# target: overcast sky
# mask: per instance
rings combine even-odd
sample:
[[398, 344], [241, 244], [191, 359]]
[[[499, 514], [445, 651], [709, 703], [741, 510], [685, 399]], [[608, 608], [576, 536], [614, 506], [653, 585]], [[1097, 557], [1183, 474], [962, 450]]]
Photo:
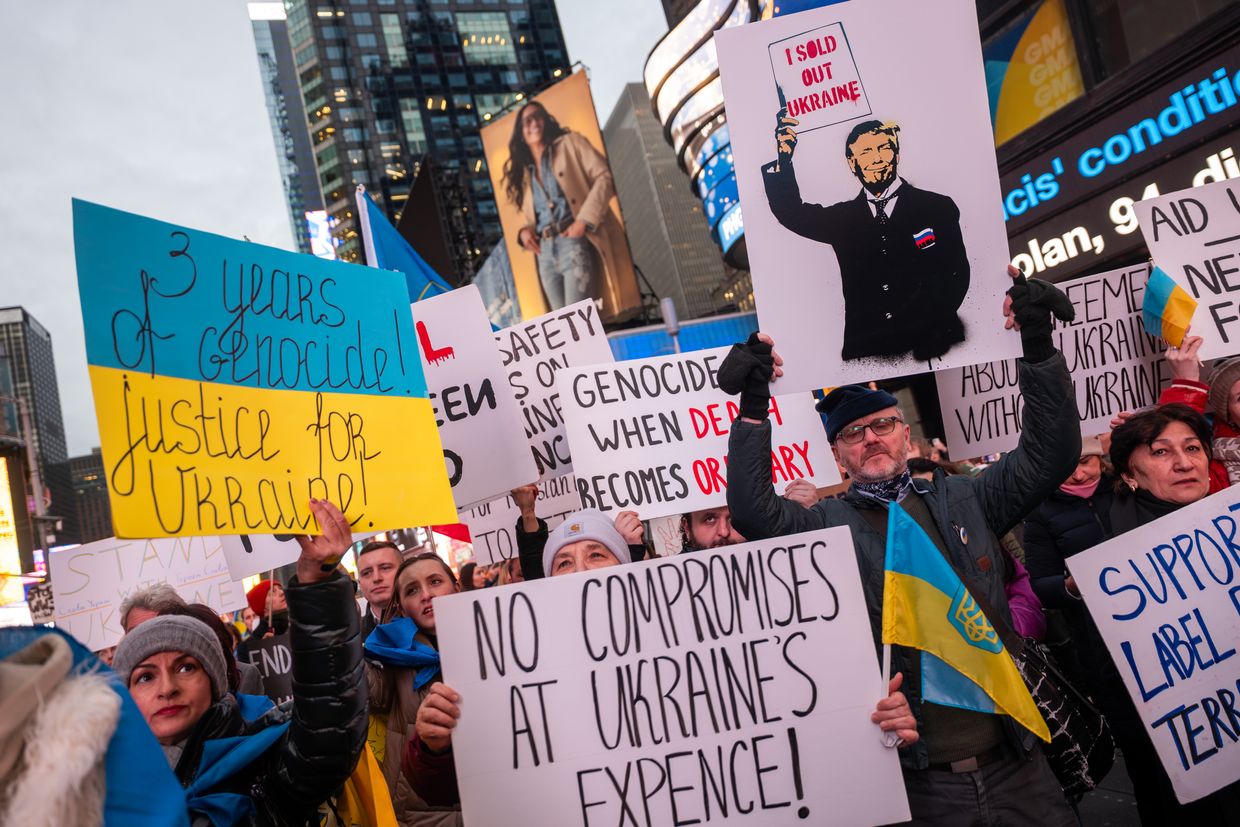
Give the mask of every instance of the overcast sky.
[[[259, 77], [253, 38], [244, 0], [66, 0], [53, 3], [8, 3], [0, 45], [0, 64], [7, 79], [5, 124], [0, 133], [5, 185], [3, 224], [8, 240], [0, 269], [0, 306], [23, 305], [52, 333], [69, 453], [86, 454], [99, 442], [88, 378], [73, 255], [70, 198], [77, 197], [199, 229], [286, 248], [293, 244]], [[558, 6], [571, 58], [589, 66], [600, 121], [609, 114], [625, 83], [639, 80], [647, 52], [667, 29], [659, 0], [626, 0], [622, 16], [613, 4], [587, 0], [561, 0]]]

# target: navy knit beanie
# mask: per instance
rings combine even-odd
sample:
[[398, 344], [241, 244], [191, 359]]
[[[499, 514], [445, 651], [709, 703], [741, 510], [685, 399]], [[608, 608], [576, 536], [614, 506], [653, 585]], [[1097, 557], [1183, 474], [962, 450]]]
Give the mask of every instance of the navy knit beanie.
[[827, 430], [829, 442], [834, 443], [839, 432], [854, 421], [885, 408], [898, 406], [898, 400], [885, 390], [873, 390], [860, 385], [848, 385], [835, 388], [816, 404], [816, 411], [827, 416]]

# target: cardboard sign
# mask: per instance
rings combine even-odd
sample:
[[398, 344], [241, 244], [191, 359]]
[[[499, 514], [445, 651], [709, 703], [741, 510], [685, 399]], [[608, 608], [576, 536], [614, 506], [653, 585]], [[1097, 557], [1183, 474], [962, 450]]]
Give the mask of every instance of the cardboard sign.
[[342, 509], [356, 530], [380, 530], [385, 526], [454, 522], [455, 513], [432, 409], [418, 357], [404, 276], [237, 241], [76, 200], [73, 204], [76, 256], [88, 358], [114, 523], [119, 536], [146, 537], [256, 533], [318, 533], [308, 502], [313, 498], [330, 500]]
[[[731, 422], [739, 414], [735, 399], [719, 389], [715, 373], [729, 351], [728, 347], [667, 356], [562, 370], [558, 382], [582, 505], [608, 513], [631, 509], [646, 519], [726, 505], [728, 435]], [[823, 488], [841, 480], [812, 394], [804, 393], [773, 398], [769, 409], [772, 428], [771, 472], [773, 481], [781, 491], [791, 480], [804, 478]]]
[[293, 698], [292, 660], [288, 633], [278, 636], [252, 641], [249, 646], [251, 662], [259, 671], [262, 678], [264, 694], [278, 705]]
[[[1053, 320], [1055, 345], [1064, 355], [1072, 377], [1083, 436], [1109, 431], [1111, 419], [1121, 411], [1133, 411], [1154, 404], [1173, 378], [1165, 359], [1166, 343], [1144, 332], [1141, 311], [1149, 265], [1122, 268], [1058, 284], [1073, 302], [1077, 317], [1070, 324]], [[939, 372], [935, 375], [949, 450], [953, 458], [966, 459], [1007, 451], [1017, 446], [1024, 401], [1019, 389], [1017, 359], [1010, 359]]]
[[[772, 335], [785, 362], [780, 394], [956, 367], [1020, 355], [1019, 334], [1004, 330], [998, 309], [1009, 286], [1007, 237], [998, 204], [1001, 198], [975, 5], [965, 0], [923, 3], [912, 0], [851, 0], [718, 32], [715, 36], [760, 327]], [[935, 57], [912, 66], [902, 56], [923, 54], [930, 43]]]
[[1240, 676], [1240, 544], [1240, 488], [1234, 486], [1068, 559], [1066, 563], [1102, 636], [1179, 799], [1187, 804], [1240, 779], [1240, 729], [1237, 725], [1236, 703]]
[[595, 305], [589, 299], [499, 331], [495, 335], [511, 385], [521, 409], [521, 419], [537, 468], [537, 478], [524, 479], [523, 484], [561, 476], [573, 470], [556, 381], [557, 372], [567, 367], [603, 363], [614, 359]]
[[760, 825], [881, 824], [904, 821], [909, 814], [896, 750], [885, 748], [869, 715], [884, 692], [849, 529], [837, 528], [439, 598], [436, 604], [444, 681], [460, 693], [462, 714], [452, 739], [464, 821], [478, 827], [511, 825], [513, 813], [535, 813], [546, 825], [715, 823]]
[[1154, 261], [1199, 303], [1193, 317], [1191, 334], [1204, 338], [1200, 353], [1202, 359], [1240, 354], [1240, 279], [1237, 274], [1240, 263], [1240, 180], [1223, 180], [1202, 186], [1140, 201], [1135, 206], [1138, 223]]
[[[476, 562], [482, 565], [488, 565], [512, 558], [518, 554], [515, 527], [521, 513], [509, 495], [461, 512], [461, 521], [469, 527]], [[581, 509], [581, 501], [577, 491], [576, 476], [570, 474], [546, 480], [538, 485], [536, 515], [546, 521], [549, 529], [553, 529], [561, 523], [567, 514]]]
[[48, 562], [53, 594], [55, 623], [93, 651], [115, 645], [124, 634], [119, 613], [122, 602], [132, 592], [159, 583], [168, 583], [188, 602], [205, 604], [220, 613], [241, 609], [247, 604], [243, 587], [229, 572], [219, 539], [215, 537], [188, 537], [142, 540], [107, 539], [69, 549], [50, 551]]
[[539, 472], [526, 443], [519, 406], [495, 342], [494, 334], [477, 288], [467, 284], [448, 293], [411, 304], [422, 363], [439, 430], [447, 472], [457, 507], [462, 509], [490, 499], [537, 478]]
[[27, 606], [31, 616], [31, 622], [36, 625], [48, 623], [54, 621], [54, 598], [51, 584], [45, 581], [31, 585], [26, 591], [26, 598]]

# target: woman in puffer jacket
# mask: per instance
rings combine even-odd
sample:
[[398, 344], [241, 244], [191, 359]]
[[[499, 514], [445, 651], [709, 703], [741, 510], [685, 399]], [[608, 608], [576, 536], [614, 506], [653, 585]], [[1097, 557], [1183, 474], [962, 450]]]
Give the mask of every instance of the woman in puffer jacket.
[[365, 741], [367, 690], [363, 675], [359, 619], [349, 578], [337, 572], [335, 563], [352, 542], [348, 523], [338, 509], [326, 502], [312, 500], [311, 509], [324, 534], [298, 538], [301, 548], [296, 577], [287, 586], [294, 699], [252, 721], [245, 721], [228, 687], [223, 654], [216, 635], [200, 620], [186, 616], [162, 616], [146, 621], [122, 639], [113, 663], [185, 790], [190, 822], [194, 827], [240, 825], [295, 827], [315, 822], [317, 807], [340, 788], [353, 771]]

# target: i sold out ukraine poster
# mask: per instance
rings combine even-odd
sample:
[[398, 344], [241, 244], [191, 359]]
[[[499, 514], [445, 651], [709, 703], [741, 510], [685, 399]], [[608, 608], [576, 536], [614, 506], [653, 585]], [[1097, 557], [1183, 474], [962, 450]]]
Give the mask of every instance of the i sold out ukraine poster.
[[318, 532], [308, 502], [313, 498], [335, 502], [357, 532], [392, 526], [455, 522], [456, 514], [410, 316], [408, 295], [403, 275], [283, 251], [173, 225], [79, 200], [73, 200], [75, 251], [89, 367], [115, 528], [121, 538], [235, 533], [297, 534]]

